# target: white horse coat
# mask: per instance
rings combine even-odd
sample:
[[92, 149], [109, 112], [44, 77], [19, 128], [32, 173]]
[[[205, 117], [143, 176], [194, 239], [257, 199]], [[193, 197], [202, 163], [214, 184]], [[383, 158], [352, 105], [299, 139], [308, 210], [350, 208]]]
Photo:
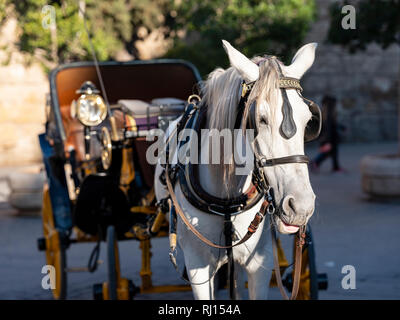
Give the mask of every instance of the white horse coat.
[[[226, 70], [218, 69], [210, 74], [205, 86], [203, 97], [207, 102], [210, 109], [208, 124], [210, 128], [224, 129], [222, 127], [233, 128], [232, 120], [238, 99], [238, 85], [243, 79], [247, 83], [260, 80], [259, 94], [253, 97], [261, 107], [259, 116], [267, 118], [265, 125], [261, 126], [257, 137], [260, 152], [268, 158], [282, 157], [297, 154], [304, 154], [304, 143], [303, 138], [306, 125], [311, 116], [307, 106], [294, 90], [286, 90], [293, 109], [293, 117], [298, 129], [294, 137], [288, 140], [281, 137], [279, 133], [279, 125], [282, 121], [282, 115], [279, 111], [283, 100], [277, 88], [268, 85], [275, 82], [277, 74], [272, 72], [267, 76], [262, 73], [272, 66], [261, 67], [236, 50], [228, 42], [222, 41], [232, 66]], [[246, 273], [250, 299], [267, 299], [269, 284], [273, 267], [273, 259], [270, 228], [270, 222], [266, 217], [261, 223], [258, 229], [248, 241], [232, 249], [235, 265], [235, 275], [238, 299], [244, 296]], [[314, 210], [315, 196], [310, 184], [307, 165], [298, 163], [264, 168], [264, 174], [275, 191], [275, 198], [277, 205], [290, 219], [295, 226], [301, 218], [302, 223], [307, 222]], [[178, 216], [177, 229], [177, 237], [180, 248], [183, 250], [185, 263], [195, 299], [215, 299], [215, 294], [213, 277], [218, 269], [227, 261], [226, 250], [210, 247], [198, 239], [182, 222]], [[240, 194], [249, 186], [251, 179], [251, 171], [245, 177], [235, 176], [234, 172], [230, 177], [226, 178], [226, 171], [213, 165], [199, 165], [200, 184], [206, 191], [216, 197], [225, 198]], [[200, 233], [216, 244], [224, 244], [224, 217], [203, 212], [192, 206], [182, 193], [179, 183], [175, 184], [176, 197], [187, 218]], [[290, 66], [281, 65], [284, 75], [300, 79], [314, 61], [316, 44], [311, 43], [298, 50]], [[233, 244], [238, 241], [246, 234], [249, 225], [262, 204], [263, 199], [250, 209], [232, 217], [234, 232]], [[168, 197], [168, 191], [159, 178], [164, 168], [157, 163], [155, 175], [155, 192], [157, 201]], [[282, 233], [292, 233], [298, 231], [276, 219], [276, 229]], [[177, 121], [170, 124], [170, 133], [176, 125]], [[201, 153], [206, 148], [201, 147]]]

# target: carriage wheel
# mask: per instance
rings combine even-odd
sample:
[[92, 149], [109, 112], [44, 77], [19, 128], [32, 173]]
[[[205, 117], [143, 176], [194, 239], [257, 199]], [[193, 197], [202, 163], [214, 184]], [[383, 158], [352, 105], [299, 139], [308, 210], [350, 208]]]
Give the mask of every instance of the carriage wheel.
[[66, 260], [66, 251], [65, 240], [56, 229], [55, 227], [48, 186], [45, 184], [43, 194], [43, 203], [42, 216], [44, 239], [39, 239], [38, 242], [40, 250], [45, 250], [46, 256], [46, 264], [55, 267], [55, 287], [52, 292], [54, 299], [59, 300], [66, 299], [67, 293], [67, 283]]
[[117, 292], [119, 275], [119, 254], [118, 249], [117, 238], [114, 226], [110, 225], [107, 229], [107, 257], [108, 263], [107, 261], [108, 273], [108, 281], [107, 285], [108, 297], [111, 300], [117, 300], [118, 296]]
[[307, 247], [303, 252], [302, 257], [302, 261], [301, 278], [300, 285], [297, 297], [297, 300], [318, 300], [318, 274], [316, 268], [315, 253], [313, 241], [312, 236], [311, 229], [308, 225], [306, 234], [307, 234], [308, 243]]

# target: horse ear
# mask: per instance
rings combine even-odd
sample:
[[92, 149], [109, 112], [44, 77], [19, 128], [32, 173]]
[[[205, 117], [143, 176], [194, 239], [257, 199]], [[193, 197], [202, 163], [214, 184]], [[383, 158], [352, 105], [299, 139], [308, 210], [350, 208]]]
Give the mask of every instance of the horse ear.
[[289, 75], [295, 78], [300, 79], [304, 74], [312, 65], [315, 59], [315, 52], [318, 45], [317, 43], [309, 43], [300, 48], [295, 55], [292, 60], [291, 65], [285, 68], [288, 74]]
[[259, 78], [259, 69], [257, 65], [236, 49], [228, 42], [226, 40], [222, 40], [223, 46], [229, 58], [232, 67], [234, 67], [240, 74], [247, 83], [255, 81]]

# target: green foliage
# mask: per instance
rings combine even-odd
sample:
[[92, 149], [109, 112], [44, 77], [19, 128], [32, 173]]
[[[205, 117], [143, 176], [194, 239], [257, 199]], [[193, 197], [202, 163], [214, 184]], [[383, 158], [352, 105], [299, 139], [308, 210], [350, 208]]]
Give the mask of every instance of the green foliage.
[[[84, 28], [82, 16], [78, 11], [79, 3], [85, 3], [85, 13], [97, 56], [99, 60], [113, 59], [119, 50], [124, 49], [136, 56], [135, 41], [146, 35], [138, 31], [143, 26], [148, 33], [160, 27], [167, 38], [172, 36], [174, 44], [166, 57], [182, 58], [193, 62], [205, 75], [218, 65], [227, 67], [227, 59], [221, 44], [221, 39], [226, 39], [248, 56], [265, 53], [277, 55], [287, 62], [300, 45], [315, 15], [315, 0], [141, 0], [25, 0], [23, 1], [13, 1], [14, 9], [17, 14], [22, 33], [19, 43], [21, 50], [55, 63], [92, 59], [88, 39]], [[48, 19], [41, 9], [46, 5], [54, 6], [56, 14], [56, 30], [43, 27], [43, 19]], [[0, 0], [0, 7], [3, 2], [8, 0]]]
[[170, 26], [172, 31], [186, 30], [186, 35], [183, 39], [176, 36], [174, 45], [167, 55], [169, 57], [178, 57], [190, 60], [199, 68], [202, 74], [208, 73], [217, 65], [226, 67], [228, 63], [225, 53], [222, 48], [221, 39], [227, 40], [249, 57], [264, 53], [276, 55], [288, 62], [294, 52], [301, 44], [315, 16], [315, 5], [314, 0], [207, 0], [200, 1], [194, 0], [178, 1], [174, 7], [176, 17]]
[[344, 16], [341, 12], [342, 7], [350, 2], [344, 1], [341, 3], [334, 3], [331, 8], [331, 23], [328, 35], [328, 41], [335, 44], [339, 44], [348, 48], [350, 52], [354, 52], [358, 50], [365, 50], [368, 44], [374, 42], [385, 48], [394, 43], [400, 44], [400, 0], [361, 0], [356, 7], [356, 29], [350, 29], [346, 30], [342, 28], [341, 21]]
[[[67, 1], [28, 0], [15, 3], [15, 8], [18, 15], [18, 20], [22, 30], [22, 34], [20, 40], [20, 50], [33, 54], [39, 49], [47, 60], [52, 61], [57, 60], [63, 62], [81, 59], [90, 59], [90, 52], [88, 38], [84, 31], [83, 19], [78, 9], [78, 1], [71, 0]], [[99, 1], [91, 0], [86, 1], [86, 7], [85, 11], [88, 18], [88, 27], [91, 31], [96, 53], [101, 61], [110, 58], [122, 46], [121, 40], [129, 38], [131, 34], [131, 29], [121, 27], [121, 23], [125, 22], [129, 22], [130, 16], [122, 9], [124, 1], [122, 0], [113, 1], [112, 5], [106, 6]], [[42, 24], [50, 21], [50, 12], [42, 12], [42, 8], [48, 4], [54, 7], [56, 15], [56, 32], [52, 32], [50, 27], [46, 28]], [[54, 56], [54, 50], [56, 50], [56, 56]]]
[[[41, 52], [47, 60], [55, 62], [65, 62], [77, 60], [92, 60], [89, 42], [84, 27], [82, 14], [79, 10], [79, 3], [85, 3], [85, 14], [87, 18], [87, 25], [91, 35], [96, 54], [99, 60], [113, 59], [118, 51], [125, 48], [132, 53], [134, 40], [138, 38], [136, 33], [139, 26], [143, 26], [150, 31], [161, 26], [163, 22], [163, 11], [166, 6], [167, 0], [85, 0], [65, 0], [61, 1], [35, 0], [15, 1], [15, 9], [22, 32], [20, 40], [20, 49], [31, 54]], [[46, 4], [54, 7], [56, 14], [56, 32], [52, 31], [43, 27], [43, 21], [49, 18], [47, 12], [43, 13], [42, 9]]]
[[7, 6], [9, 6], [9, 0], [0, 0], [0, 27], [5, 21], [6, 16], [7, 14]]

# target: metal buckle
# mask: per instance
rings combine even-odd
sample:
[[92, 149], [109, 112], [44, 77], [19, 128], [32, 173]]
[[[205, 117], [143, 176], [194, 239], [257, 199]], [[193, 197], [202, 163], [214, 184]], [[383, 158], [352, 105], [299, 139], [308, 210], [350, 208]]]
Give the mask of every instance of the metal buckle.
[[273, 159], [270, 159], [262, 158], [258, 160], [259, 162], [259, 166], [261, 167], [265, 167], [273, 165]]
[[[193, 94], [194, 95], [190, 95], [187, 100], [187, 101], [189, 104], [194, 103], [192, 104], [197, 105], [197, 103], [201, 102], [201, 97], [199, 95]], [[192, 100], [196, 100], [195, 101], [197, 100], [197, 102], [192, 102]]]
[[241, 96], [242, 98], [245, 97], [248, 91], [248, 87], [246, 83], [244, 82], [243, 81], [242, 87], [242, 91]]
[[269, 203], [267, 209], [267, 213], [270, 215], [274, 214], [275, 212], [274, 198], [271, 192], [272, 189], [271, 186], [268, 186], [268, 188], [265, 192], [265, 196], [268, 203]]

